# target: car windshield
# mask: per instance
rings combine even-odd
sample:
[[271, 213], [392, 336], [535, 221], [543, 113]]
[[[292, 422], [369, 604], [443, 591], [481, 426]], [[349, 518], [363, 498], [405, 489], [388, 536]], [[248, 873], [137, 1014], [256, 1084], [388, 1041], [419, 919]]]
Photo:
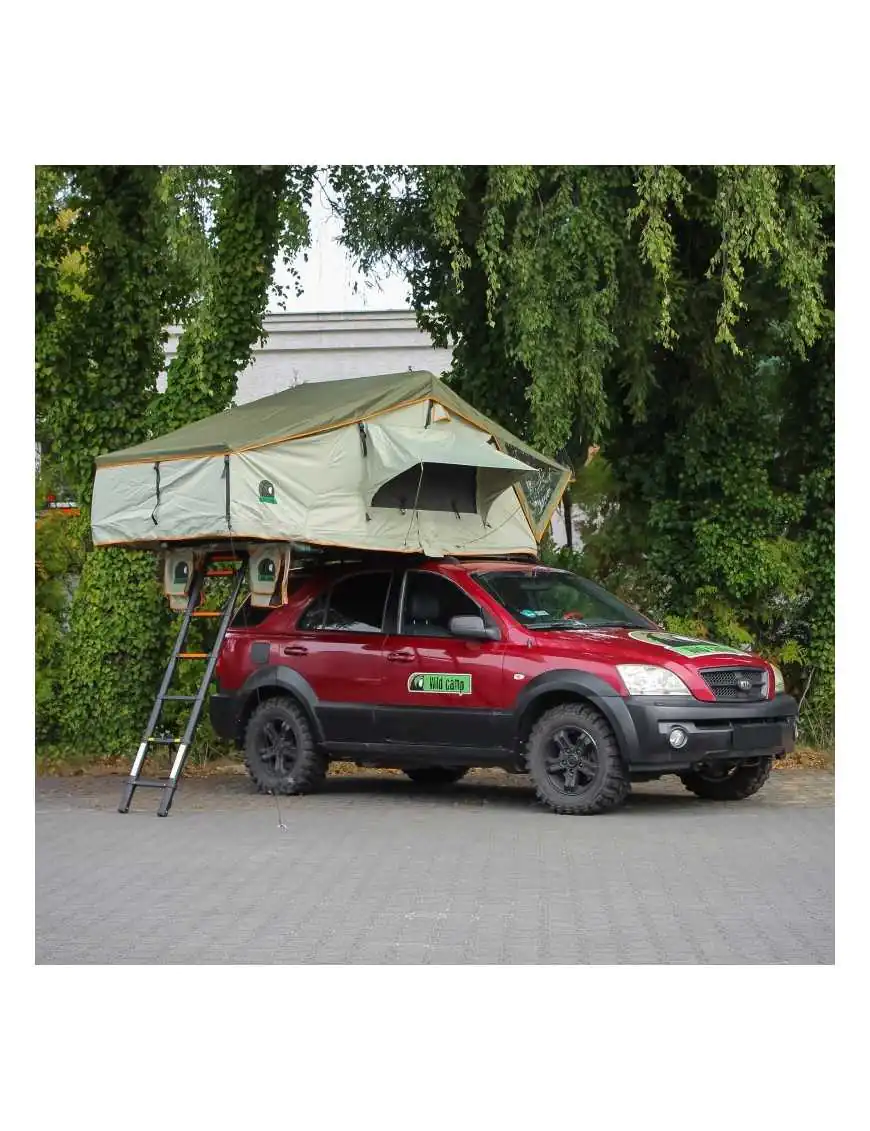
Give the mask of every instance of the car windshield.
[[655, 628], [652, 622], [597, 585], [567, 572], [542, 568], [531, 570], [501, 570], [476, 573], [475, 578], [523, 626], [536, 630], [571, 629], [575, 630], [612, 627]]

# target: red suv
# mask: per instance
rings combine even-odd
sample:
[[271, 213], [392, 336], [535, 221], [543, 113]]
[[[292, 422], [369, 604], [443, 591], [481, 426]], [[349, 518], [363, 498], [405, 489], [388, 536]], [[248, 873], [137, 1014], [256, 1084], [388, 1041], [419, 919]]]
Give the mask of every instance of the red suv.
[[454, 783], [474, 766], [497, 766], [532, 777], [539, 800], [557, 813], [593, 814], [619, 805], [632, 782], [676, 773], [688, 789], [705, 798], [735, 800], [753, 795], [768, 778], [773, 759], [793, 749], [798, 705], [784, 690], [780, 671], [765, 660], [725, 646], [670, 634], [595, 584], [568, 572], [523, 561], [416, 560], [401, 556], [314, 569], [294, 575], [289, 603], [269, 610], [243, 606], [227, 634], [216, 670], [218, 689], [209, 706], [214, 730], [244, 747], [247, 769], [261, 791], [286, 794], [310, 791], [323, 779], [332, 758], [373, 766], [402, 768], [415, 783]]

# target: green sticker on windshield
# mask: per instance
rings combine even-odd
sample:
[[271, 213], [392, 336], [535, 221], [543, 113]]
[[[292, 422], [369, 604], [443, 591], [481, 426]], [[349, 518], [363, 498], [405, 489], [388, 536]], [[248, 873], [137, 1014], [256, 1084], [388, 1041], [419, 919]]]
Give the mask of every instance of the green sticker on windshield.
[[632, 631], [629, 635], [632, 639], [665, 648], [682, 656], [691, 658], [705, 655], [722, 654], [745, 655], [743, 651], [733, 647], [699, 639], [672, 634], [643, 631]]
[[472, 678], [471, 674], [437, 673], [415, 673], [409, 676], [407, 687], [409, 692], [436, 693], [466, 695], [471, 694], [472, 686]]

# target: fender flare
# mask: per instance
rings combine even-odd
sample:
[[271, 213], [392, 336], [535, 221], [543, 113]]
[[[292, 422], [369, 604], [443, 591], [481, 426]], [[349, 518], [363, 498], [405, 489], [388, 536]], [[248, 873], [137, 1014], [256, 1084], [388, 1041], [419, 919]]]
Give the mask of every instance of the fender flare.
[[614, 731], [622, 759], [626, 765], [638, 760], [640, 743], [635, 725], [624, 699], [609, 683], [594, 674], [575, 669], [559, 669], [546, 672], [536, 677], [525, 686], [517, 698], [514, 710], [514, 734], [519, 735], [527, 713], [542, 696], [560, 692], [585, 699], [605, 717]]
[[238, 718], [239, 728], [253, 698], [260, 699], [259, 692], [266, 688], [277, 688], [295, 700], [305, 713], [318, 743], [323, 742], [323, 735], [317, 708], [319, 701], [312, 687], [298, 672], [291, 668], [281, 665], [268, 665], [260, 668], [248, 677], [238, 693], [239, 709]]

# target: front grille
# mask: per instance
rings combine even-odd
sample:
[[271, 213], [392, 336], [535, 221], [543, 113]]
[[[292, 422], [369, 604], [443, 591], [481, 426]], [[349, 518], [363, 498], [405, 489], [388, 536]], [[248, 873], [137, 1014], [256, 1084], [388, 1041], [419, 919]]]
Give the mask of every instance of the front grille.
[[[759, 701], [767, 698], [767, 674], [764, 668], [734, 667], [704, 669], [700, 673], [705, 682], [714, 694], [717, 700], [742, 701]], [[749, 688], [741, 688], [737, 680], [748, 680], [750, 684]]]

